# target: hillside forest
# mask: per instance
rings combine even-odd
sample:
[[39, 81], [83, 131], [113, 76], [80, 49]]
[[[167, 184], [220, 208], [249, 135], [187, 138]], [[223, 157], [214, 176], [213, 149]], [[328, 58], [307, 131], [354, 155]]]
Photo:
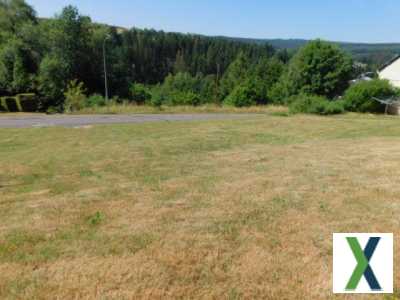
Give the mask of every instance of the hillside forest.
[[[398, 92], [387, 83], [376, 80], [364, 86], [349, 87], [350, 80], [371, 68], [372, 64], [366, 65], [356, 64], [353, 56], [336, 45], [319, 40], [309, 42], [297, 50], [278, 49], [267, 43], [253, 42], [235, 39], [137, 29], [126, 30], [93, 22], [89, 16], [82, 15], [76, 7], [66, 6], [53, 19], [40, 19], [32, 7], [23, 0], [0, 0], [0, 96], [10, 96], [29, 93], [34, 94], [38, 102], [38, 109], [44, 111], [69, 111], [78, 110], [85, 106], [106, 105], [108, 99], [104, 99], [104, 75], [103, 54], [105, 54], [110, 101], [117, 103], [127, 102], [157, 106], [168, 105], [199, 105], [211, 103], [218, 105], [244, 106], [270, 104], [292, 104], [293, 110], [302, 110], [306, 107], [325, 113], [342, 111], [347, 108], [353, 110], [380, 110], [379, 106], [372, 102], [366, 104], [360, 100], [359, 93], [391, 95]], [[344, 105], [337, 100], [349, 93], [359, 97]]]

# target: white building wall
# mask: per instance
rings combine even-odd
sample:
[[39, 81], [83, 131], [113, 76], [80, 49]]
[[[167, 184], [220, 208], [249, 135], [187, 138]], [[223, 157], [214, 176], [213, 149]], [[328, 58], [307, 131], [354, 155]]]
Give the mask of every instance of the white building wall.
[[400, 87], [400, 58], [393, 62], [393, 63], [382, 70], [380, 71], [379, 76], [381, 79], [385, 79], [390, 81], [392, 84], [393, 85], [397, 87]]

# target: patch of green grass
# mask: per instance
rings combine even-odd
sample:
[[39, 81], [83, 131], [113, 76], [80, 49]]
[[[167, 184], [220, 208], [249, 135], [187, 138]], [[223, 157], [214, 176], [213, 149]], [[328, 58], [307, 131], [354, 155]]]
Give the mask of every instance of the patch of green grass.
[[91, 177], [95, 176], [95, 173], [91, 170], [81, 170], [80, 173], [80, 177]]
[[24, 231], [14, 231], [6, 236], [3, 242], [0, 242], [0, 261], [19, 262], [27, 263], [32, 262], [43, 262], [56, 259], [59, 255], [59, 251], [50, 244], [47, 243], [48, 239], [44, 234]]
[[87, 221], [89, 225], [94, 226], [100, 225], [104, 220], [105, 219], [105, 215], [101, 212], [97, 211], [94, 215], [88, 217]]

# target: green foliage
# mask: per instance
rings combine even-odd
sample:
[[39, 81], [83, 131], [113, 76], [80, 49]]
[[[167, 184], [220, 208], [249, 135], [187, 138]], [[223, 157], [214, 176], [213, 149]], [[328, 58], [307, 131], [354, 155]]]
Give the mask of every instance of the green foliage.
[[8, 112], [8, 108], [5, 102], [5, 98], [7, 97], [0, 97], [0, 112]]
[[105, 215], [101, 212], [97, 211], [94, 215], [89, 216], [87, 219], [88, 224], [92, 226], [97, 226], [101, 224], [104, 220], [105, 219]]
[[274, 58], [262, 57], [258, 63], [253, 66], [244, 82], [239, 83], [244, 84], [248, 87], [247, 88], [253, 91], [254, 95], [254, 99], [257, 104], [266, 104], [272, 102], [269, 94], [274, 86], [281, 76], [284, 69], [284, 65], [280, 60], [275, 57]]
[[2, 33], [11, 32], [13, 33], [18, 31], [22, 24], [29, 22], [33, 23], [37, 22], [36, 18], [36, 14], [32, 7], [28, 5], [25, 1], [21, 0], [0, 0], [0, 28], [2, 29]]
[[[86, 106], [102, 106], [107, 104], [99, 94], [104, 91], [103, 46], [106, 56], [110, 94], [119, 98], [112, 102], [121, 103], [123, 99], [129, 99], [139, 104], [148, 103], [155, 106], [168, 105], [200, 105], [208, 103], [225, 103], [237, 106], [274, 103], [287, 105], [291, 95], [301, 94], [319, 95], [333, 99], [342, 94], [347, 87], [353, 71], [351, 58], [335, 46], [318, 40], [306, 45], [293, 55], [294, 51], [281, 50], [276, 52], [270, 45], [246, 43], [234, 40], [134, 29], [120, 32], [115, 28], [93, 23], [89, 17], [81, 14], [76, 7], [67, 6], [53, 19], [37, 19], [35, 11], [23, 0], [0, 0], [0, 96], [13, 95], [23, 93], [36, 93], [40, 102], [39, 109], [50, 111], [76, 110]], [[355, 95], [349, 95], [348, 109], [360, 111], [375, 111], [379, 108], [377, 103], [365, 105]], [[12, 110], [19, 105], [30, 105], [36, 101], [23, 102], [7, 100]], [[86, 99], [84, 85], [92, 96]], [[76, 78], [75, 86], [66, 85]]]
[[321, 96], [305, 95], [301, 95], [293, 96], [290, 103], [289, 108], [291, 113], [304, 113], [324, 115], [328, 115], [339, 114], [344, 113], [344, 109], [343, 102], [339, 100], [334, 101], [330, 101], [325, 98]]
[[399, 90], [390, 85], [389, 81], [376, 79], [371, 81], [363, 81], [355, 84], [350, 87], [346, 92], [344, 96], [345, 108], [350, 111], [361, 112], [384, 112], [384, 105], [381, 104], [373, 99], [374, 97], [378, 98], [383, 99], [395, 96], [400, 96]]
[[3, 47], [0, 51], [0, 94], [3, 94], [1, 95], [12, 93], [12, 85], [13, 79], [12, 75], [13, 67], [13, 55], [11, 51], [12, 50], [7, 47], [3, 46]]
[[289, 65], [287, 76], [287, 83], [289, 92], [311, 94], [325, 96], [329, 98], [333, 98], [340, 95], [345, 91], [352, 76], [353, 66], [352, 59], [344, 52], [336, 46], [332, 44], [318, 40], [309, 43], [305, 46], [294, 56]]
[[284, 74], [279, 80], [276, 84], [274, 84], [268, 92], [268, 97], [272, 103], [277, 104], [288, 104], [288, 101], [291, 96], [295, 94], [295, 92], [289, 81], [287, 77], [287, 74]]
[[260, 61], [255, 67], [253, 76], [261, 80], [264, 86], [265, 94], [272, 88], [272, 86], [276, 84], [282, 75], [285, 67], [282, 61], [276, 57], [271, 58], [265, 57], [260, 60]]
[[222, 98], [227, 97], [237, 86], [241, 84], [249, 77], [250, 65], [250, 61], [248, 57], [242, 52], [240, 52], [236, 59], [230, 64], [227, 70], [222, 79], [221, 84], [221, 94]]
[[9, 96], [3, 97], [0, 98], [0, 111], [13, 112], [34, 112], [38, 110], [38, 102], [35, 94], [31, 93], [26, 93], [24, 94], [19, 94], [14, 97]]
[[152, 106], [160, 108], [167, 100], [166, 96], [167, 98], [166, 92], [165, 94], [161, 85], [156, 85], [151, 89], [151, 93], [152, 97], [151, 98], [148, 102], [148, 104], [152, 105]]
[[6, 111], [11, 112], [19, 112], [20, 110], [19, 106], [18, 106], [16, 97], [7, 96], [9, 97], [3, 97], [3, 104], [6, 109]]
[[[23, 0], [0, 0], [0, 78], [0, 95], [13, 95], [19, 93], [34, 92], [40, 96], [40, 109], [60, 111], [64, 105], [64, 93], [68, 83], [75, 78], [84, 83], [90, 94], [100, 93], [104, 90], [103, 55], [103, 46], [105, 44], [110, 94], [125, 98], [129, 98], [138, 103], [149, 102], [155, 105], [162, 103], [172, 105], [180, 104], [195, 105], [211, 102], [218, 103], [231, 92], [238, 82], [242, 82], [245, 76], [235, 76], [242, 71], [241, 65], [248, 68], [261, 57], [270, 56], [275, 52], [269, 45], [259, 45], [224, 39], [217, 39], [200, 36], [132, 29], [121, 32], [107, 26], [92, 23], [89, 17], [80, 14], [76, 7], [67, 6], [53, 19], [37, 19], [35, 11]], [[237, 63], [232, 65], [230, 72], [223, 81], [223, 89], [219, 89], [220, 80], [227, 69], [236, 58]], [[177, 76], [171, 86], [166, 78], [170, 74]], [[153, 90], [150, 86], [161, 83], [165, 82]], [[138, 83], [130, 89], [130, 82]], [[107, 34], [109, 39], [104, 43]], [[222, 90], [226, 91], [222, 97]], [[184, 84], [185, 80], [190, 87]]]
[[86, 98], [86, 94], [85, 96], [86, 90], [83, 83], [84, 82], [78, 82], [78, 80], [72, 80], [68, 85], [67, 89], [64, 94], [65, 98], [65, 102], [64, 107], [65, 111], [69, 112], [76, 111], [81, 109], [85, 106]]
[[210, 76], [204, 77], [200, 75], [192, 76], [188, 73], [179, 73], [175, 75], [170, 74], [162, 85], [157, 86], [152, 89], [152, 97], [150, 103], [155, 106], [166, 105], [198, 105], [211, 102], [213, 101], [213, 94], [215, 90], [215, 82], [214, 77]]
[[86, 107], [97, 107], [106, 106], [107, 104], [105, 99], [102, 95], [98, 94], [93, 94], [86, 99], [85, 104]]
[[89, 17], [81, 15], [76, 7], [70, 6], [66, 6], [62, 11], [60, 15], [58, 15], [54, 24], [54, 29], [51, 33], [51, 38], [50, 45], [53, 50], [52, 52], [57, 55], [66, 67], [66, 72], [67, 80], [78, 78], [82, 81], [86, 81], [91, 59], [89, 55], [91, 52], [89, 48], [90, 34], [90, 26], [91, 22]]
[[151, 99], [152, 95], [151, 96], [151, 91], [143, 84], [137, 83], [133, 83], [130, 88], [130, 92], [131, 98], [135, 103], [139, 104], [143, 104]]
[[13, 103], [14, 102], [15, 104], [15, 97], [5, 96], [0, 98], [0, 111], [5, 112], [10, 112], [10, 107], [9, 109], [8, 104], [9, 102]]
[[14, 60], [13, 73], [13, 78], [12, 87], [14, 92], [26, 91], [30, 90], [30, 78], [25, 68], [24, 63], [21, 56], [16, 56]]
[[236, 87], [230, 95], [225, 99], [224, 104], [229, 105], [231, 105], [237, 107], [245, 107], [255, 105], [257, 102], [257, 95], [254, 89], [245, 84]]
[[[238, 107], [247, 106], [258, 104], [267, 104], [270, 100], [269, 93], [281, 76], [284, 69], [283, 63], [277, 58], [262, 57], [258, 63], [249, 67], [246, 62], [245, 58], [241, 54], [236, 61], [228, 68], [228, 71], [222, 82], [222, 94], [226, 93], [229, 89], [233, 88], [229, 95], [225, 98], [224, 103], [229, 105], [233, 105]], [[235, 76], [239, 76], [239, 80], [234, 80]]]
[[24, 112], [36, 112], [39, 108], [39, 104], [36, 95], [32, 93], [26, 93], [22, 94], [19, 94], [15, 97], [19, 111]]
[[12, 94], [29, 91], [33, 90], [33, 80], [35, 65], [32, 56], [33, 55], [22, 41], [11, 37], [0, 49], [0, 91], [3, 90], [3, 93]]
[[38, 80], [38, 89], [41, 95], [41, 108], [46, 109], [50, 106], [57, 107], [61, 107], [63, 103], [64, 97], [63, 92], [65, 88], [65, 77], [67, 66], [56, 56], [46, 56], [42, 61], [40, 65]]

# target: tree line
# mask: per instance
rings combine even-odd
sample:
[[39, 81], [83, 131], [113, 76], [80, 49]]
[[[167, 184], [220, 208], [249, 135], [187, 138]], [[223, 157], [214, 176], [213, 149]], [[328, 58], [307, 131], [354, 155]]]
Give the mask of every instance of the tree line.
[[57, 106], [62, 105], [65, 90], [69, 82], [75, 79], [84, 83], [89, 93], [104, 93], [103, 54], [103, 43], [105, 43], [110, 90], [111, 94], [123, 98], [129, 98], [131, 84], [135, 82], [150, 85], [161, 83], [170, 74], [186, 73], [196, 76], [200, 74], [204, 76], [211, 75], [222, 77], [228, 67], [239, 53], [243, 53], [253, 61], [265, 56], [271, 56], [275, 51], [270, 45], [255, 45], [196, 35], [189, 35], [150, 30], [133, 29], [120, 31], [116, 28], [95, 23], [87, 16], [81, 15], [76, 7], [67, 6], [52, 19], [39, 19], [32, 7], [23, 0], [0, 0], [0, 95], [11, 95], [19, 93], [34, 92], [41, 96], [44, 106]]

